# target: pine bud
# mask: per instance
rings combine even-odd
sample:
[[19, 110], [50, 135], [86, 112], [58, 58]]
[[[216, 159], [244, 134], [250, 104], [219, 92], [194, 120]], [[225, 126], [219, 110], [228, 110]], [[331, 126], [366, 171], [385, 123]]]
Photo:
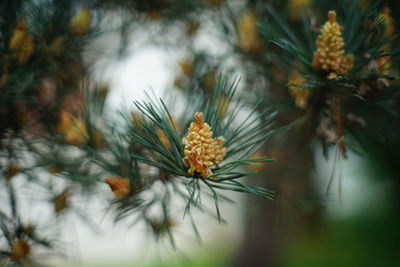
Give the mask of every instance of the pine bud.
[[70, 23], [70, 27], [71, 33], [77, 36], [81, 36], [86, 34], [89, 32], [92, 22], [92, 14], [90, 9], [88, 8], [83, 8], [71, 19]]
[[70, 113], [66, 111], [61, 111], [60, 116], [60, 123], [58, 129], [58, 131], [62, 134], [63, 134], [65, 141], [70, 144], [78, 146], [82, 146], [86, 142], [87, 132], [86, 126], [83, 120], [77, 118]]
[[250, 52], [255, 53], [260, 52], [262, 48], [259, 38], [259, 34], [257, 26], [257, 19], [254, 13], [248, 12], [242, 15], [238, 20], [237, 24], [238, 40], [238, 44], [241, 49], [246, 52]]
[[11, 246], [10, 256], [13, 261], [19, 261], [28, 257], [29, 256], [31, 251], [30, 246], [27, 241], [22, 239], [14, 240]]
[[70, 193], [67, 191], [65, 191], [60, 194], [54, 197], [53, 200], [54, 209], [56, 214], [58, 215], [63, 211], [69, 207], [69, 201]]
[[118, 177], [111, 177], [106, 179], [105, 180], [105, 181], [109, 186], [111, 190], [114, 194], [116, 197], [121, 198], [126, 197], [131, 191], [131, 187], [129, 183], [129, 180], [124, 178]]
[[13, 52], [13, 58], [21, 65], [26, 63], [32, 55], [34, 51], [34, 42], [32, 36], [27, 33], [26, 31], [26, 27], [25, 22], [19, 22], [16, 26], [13, 32], [13, 34], [9, 42], [9, 47]]
[[213, 133], [210, 126], [204, 122], [203, 112], [196, 112], [193, 117], [193, 121], [190, 125], [187, 136], [182, 139], [182, 143], [184, 144], [184, 162], [189, 168], [188, 173], [193, 176], [195, 172], [199, 173], [202, 177], [206, 177], [212, 174], [210, 167], [218, 164], [224, 159], [226, 152], [226, 148], [223, 148], [224, 142], [222, 137], [216, 138], [212, 138]]
[[345, 44], [343, 38], [342, 39], [341, 27], [336, 21], [336, 11], [329, 11], [328, 16], [328, 20], [323, 26], [316, 42], [317, 48], [315, 52], [312, 64], [314, 68], [323, 70], [330, 73], [328, 76], [330, 78], [334, 78], [338, 75], [344, 75], [349, 72], [353, 65], [353, 58], [345, 55], [344, 46]]
[[305, 79], [297, 73], [295, 73], [291, 75], [289, 82], [291, 84], [288, 88], [290, 93], [294, 100], [297, 107], [301, 109], [305, 109], [307, 108], [309, 104], [309, 100], [311, 96], [312, 91], [308, 88], [300, 88], [300, 84], [306, 81], [306, 79]]

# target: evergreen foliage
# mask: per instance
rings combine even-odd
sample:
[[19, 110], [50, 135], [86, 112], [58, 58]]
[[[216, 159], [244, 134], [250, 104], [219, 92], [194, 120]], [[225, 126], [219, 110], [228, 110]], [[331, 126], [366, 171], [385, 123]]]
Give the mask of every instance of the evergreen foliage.
[[[223, 193], [233, 191], [260, 196], [259, 201], [271, 201], [281, 193], [259, 185], [276, 178], [262, 174], [263, 183], [253, 180], [254, 174], [274, 160], [262, 154], [272, 155], [271, 147], [278, 147], [276, 139], [283, 143], [302, 130], [309, 135], [302, 147], [309, 150], [319, 139], [326, 156], [331, 146], [336, 149], [340, 158], [345, 159], [349, 152], [360, 154], [373, 166], [372, 170], [382, 179], [392, 181], [398, 190], [399, 118], [399, 61], [398, 36], [400, 7], [391, 1], [372, 1], [364, 6], [358, 1], [343, 0], [331, 1], [248, 1], [244, 4], [234, 1], [213, 0], [193, 1], [154, 0], [150, 1], [94, 0], [90, 1], [17, 0], [0, 2], [0, 193], [0, 265], [34, 266], [40, 259], [35, 252], [40, 246], [50, 253], [58, 252], [56, 241], [37, 230], [40, 226], [28, 224], [29, 220], [20, 211], [21, 195], [33, 196], [32, 187], [47, 193], [55, 218], [62, 219], [67, 212], [75, 212], [90, 225], [96, 225], [72, 200], [76, 197], [108, 199], [115, 222], [125, 220], [131, 223], [144, 222], [157, 239], [167, 236], [175, 247], [173, 229], [175, 224], [172, 210], [176, 200], [184, 204], [181, 213], [191, 221], [195, 235], [201, 239], [191, 211], [195, 209], [209, 214], [224, 223], [220, 201], [232, 201]], [[173, 90], [178, 89], [184, 110], [180, 111], [166, 99], [149, 94], [146, 101], [132, 100], [133, 113], [121, 109], [117, 122], [111, 121], [104, 109], [108, 88], [96, 84], [89, 75], [94, 62], [86, 58], [92, 42], [103, 36], [107, 15], [113, 12], [124, 15], [117, 28], [121, 35], [120, 53], [126, 52], [131, 26], [136, 24], [156, 30], [150, 38], [155, 43], [187, 50], [190, 55], [180, 61], [180, 72], [175, 79]], [[197, 46], [197, 38], [203, 28], [211, 26], [225, 46], [222, 53], [212, 53]], [[214, 201], [215, 209], [211, 210], [201, 200], [208, 196]], [[164, 33], [166, 29], [176, 30], [183, 35], [175, 37]], [[24, 181], [20, 189], [15, 182], [16, 178]], [[110, 194], [105, 195], [101, 188], [107, 188]], [[242, 180], [249, 176], [250, 186]], [[238, 72], [243, 79], [234, 78]]]

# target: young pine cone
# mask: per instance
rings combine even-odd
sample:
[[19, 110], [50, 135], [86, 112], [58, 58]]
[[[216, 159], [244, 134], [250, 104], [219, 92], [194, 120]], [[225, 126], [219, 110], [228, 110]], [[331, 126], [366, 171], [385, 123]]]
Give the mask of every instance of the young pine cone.
[[216, 138], [212, 137], [213, 133], [210, 126], [204, 122], [203, 112], [196, 112], [193, 117], [193, 121], [188, 130], [188, 135], [181, 140], [184, 145], [184, 162], [189, 168], [188, 173], [193, 176], [195, 172], [199, 173], [202, 177], [206, 177], [212, 174], [210, 167], [218, 164], [224, 159], [226, 152], [226, 148], [223, 148], [224, 142], [222, 137]]
[[131, 190], [131, 187], [129, 183], [129, 180], [124, 178], [118, 177], [110, 177], [106, 179], [105, 180], [105, 181], [109, 186], [111, 190], [114, 194], [116, 197], [121, 198], [125, 197], [130, 194]]
[[345, 44], [342, 35], [341, 30], [341, 26], [337, 23], [336, 18], [336, 11], [329, 11], [328, 16], [328, 20], [323, 26], [316, 42], [317, 48], [315, 52], [312, 64], [314, 68], [323, 70], [329, 72], [328, 78], [336, 78], [337, 75], [344, 75], [348, 73], [353, 66], [353, 61], [352, 57], [346, 56], [344, 48]]

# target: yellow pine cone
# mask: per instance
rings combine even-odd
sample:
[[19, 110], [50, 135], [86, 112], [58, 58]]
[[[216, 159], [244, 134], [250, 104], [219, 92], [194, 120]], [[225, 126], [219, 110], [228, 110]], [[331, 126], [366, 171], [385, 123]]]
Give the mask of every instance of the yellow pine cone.
[[341, 33], [340, 25], [336, 21], [336, 13], [333, 11], [329, 11], [328, 17], [328, 21], [324, 24], [318, 37], [316, 42], [317, 46], [317, 50], [314, 54], [314, 59], [313, 64], [317, 69], [330, 70], [335, 70], [340, 66], [338, 61], [344, 54], [344, 42]]
[[26, 32], [26, 26], [24, 22], [19, 22], [16, 26], [13, 32], [13, 34], [9, 42], [9, 47], [13, 52], [13, 58], [21, 65], [26, 63], [32, 55], [34, 51], [35, 48], [33, 38], [31, 35]]
[[293, 98], [297, 107], [301, 109], [305, 109], [307, 108], [309, 104], [309, 100], [311, 96], [312, 91], [308, 88], [300, 88], [299, 84], [306, 82], [306, 79], [301, 76], [297, 73], [294, 73], [290, 78], [289, 83], [294, 85], [292, 85], [288, 86], [289, 92]]
[[82, 146], [86, 141], [87, 133], [86, 125], [82, 119], [77, 118], [70, 113], [66, 111], [61, 111], [60, 116], [60, 123], [58, 129], [58, 130], [64, 137], [66, 142], [70, 144], [78, 146]]
[[105, 181], [109, 186], [114, 195], [119, 198], [122, 198], [128, 195], [131, 191], [131, 187], [129, 183], [128, 179], [123, 178], [119, 177], [110, 177], [106, 179], [105, 180]]
[[19, 261], [28, 257], [29, 256], [31, 251], [30, 246], [27, 241], [22, 239], [18, 239], [18, 240], [13, 241], [12, 246], [11, 244], [10, 258], [15, 261]]
[[259, 34], [257, 26], [257, 19], [254, 13], [250, 12], [246, 12], [239, 18], [237, 24], [238, 40], [238, 44], [241, 49], [246, 52], [255, 52], [253, 53], [259, 52], [263, 49], [259, 39]]
[[329, 11], [328, 16], [328, 21], [324, 24], [316, 41], [317, 49], [314, 54], [314, 56], [312, 64], [314, 68], [319, 69], [326, 71], [331, 73], [327, 77], [334, 78], [338, 75], [344, 75], [349, 72], [353, 65], [353, 58], [349, 56], [345, 56], [344, 46], [345, 44], [343, 38], [342, 39], [341, 27], [336, 21], [336, 11]]
[[202, 177], [206, 177], [212, 174], [210, 167], [218, 164], [224, 159], [226, 152], [226, 148], [223, 147], [224, 143], [222, 137], [216, 138], [212, 137], [213, 133], [210, 126], [204, 122], [203, 112], [196, 112], [193, 117], [193, 121], [190, 125], [187, 136], [182, 139], [182, 143], [184, 144], [184, 162], [189, 168], [188, 173], [193, 176], [195, 172], [199, 173]]
[[289, 0], [288, 3], [289, 11], [292, 19], [295, 20], [299, 20], [301, 17], [301, 11], [310, 6], [312, 0]]
[[90, 9], [88, 8], [83, 8], [71, 19], [70, 24], [70, 29], [71, 33], [77, 36], [81, 36], [86, 34], [89, 32], [92, 22], [92, 14]]

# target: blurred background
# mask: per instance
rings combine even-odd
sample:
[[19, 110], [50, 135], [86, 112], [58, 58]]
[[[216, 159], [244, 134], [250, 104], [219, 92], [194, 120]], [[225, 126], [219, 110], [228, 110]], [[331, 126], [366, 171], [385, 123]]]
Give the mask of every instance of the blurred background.
[[[398, 160], [400, 146], [399, 85], [397, 81], [399, 52], [397, 48], [400, 8], [398, 1], [316, 0], [155, 0], [141, 1], [131, 0], [85, 1], [19, 0], [0, 3], [2, 15], [0, 22], [2, 43], [1, 47], [1, 164], [2, 174], [0, 191], [1, 255], [5, 265], [44, 266], [400, 266], [400, 253]], [[195, 210], [191, 217], [183, 216], [184, 204], [176, 195], [170, 199], [168, 232], [173, 233], [174, 243], [164, 232], [158, 233], [148, 221], [115, 221], [115, 213], [110, 206], [114, 196], [107, 183], [95, 183], [105, 175], [89, 173], [85, 168], [89, 155], [77, 157], [83, 148], [97, 149], [91, 139], [83, 145], [73, 138], [71, 144], [78, 148], [65, 157], [61, 156], [64, 149], [52, 144], [68, 138], [60, 129], [60, 112], [78, 113], [90, 106], [85, 89], [101, 96], [101, 111], [90, 110], [113, 124], [116, 129], [124, 124], [121, 113], [134, 117], [135, 109], [133, 101], [159, 97], [175, 110], [181, 111], [191, 104], [190, 98], [199, 91], [208, 96], [216, 84], [217, 74], [240, 77], [237, 95], [250, 101], [262, 99], [264, 105], [278, 111], [274, 128], [290, 125], [284, 133], [276, 135], [266, 143], [257, 156], [263, 155], [276, 160], [248, 168], [257, 172], [245, 180], [275, 191], [275, 200], [234, 192], [223, 192], [233, 201], [223, 201], [220, 206], [224, 222], [220, 223], [211, 215]], [[289, 89], [298, 83], [313, 90], [320, 81], [309, 73], [302, 61], [291, 55], [279, 41], [284, 40], [289, 48], [292, 35], [302, 43], [310, 42], [311, 50], [294, 46], [297, 53], [312, 59], [319, 30], [326, 21], [328, 10], [336, 10], [339, 24], [344, 25], [343, 34], [346, 51], [351, 49], [349, 42], [360, 43], [358, 50], [352, 51], [355, 64], [364, 65], [346, 81], [355, 91], [344, 96], [349, 98], [357, 94], [361, 100], [343, 100], [344, 134], [339, 134], [325, 105], [330, 99], [315, 104], [308, 97], [300, 98]], [[13, 251], [13, 244], [7, 241], [12, 231], [28, 231], [21, 225], [33, 225], [36, 233], [54, 242], [55, 250], [50, 252], [46, 242], [37, 241], [44, 246], [32, 253], [34, 262], [23, 262]], [[376, 17], [383, 24], [380, 48], [382, 55], [373, 61], [366, 55], [373, 54], [371, 20]], [[387, 69], [381, 71], [378, 59], [386, 56]], [[357, 29], [368, 33], [365, 38], [353, 39]], [[39, 137], [46, 140], [38, 151], [33, 148]], [[204, 198], [203, 204], [213, 210], [213, 198]], [[347, 151], [343, 152], [340, 145], [344, 137]], [[96, 118], [96, 130], [105, 125]], [[310, 31], [311, 41], [303, 32], [304, 28]], [[191, 225], [193, 221], [197, 224], [198, 235]], [[17, 43], [16, 32], [23, 41]], [[361, 72], [367, 73], [375, 76], [361, 76]]]

